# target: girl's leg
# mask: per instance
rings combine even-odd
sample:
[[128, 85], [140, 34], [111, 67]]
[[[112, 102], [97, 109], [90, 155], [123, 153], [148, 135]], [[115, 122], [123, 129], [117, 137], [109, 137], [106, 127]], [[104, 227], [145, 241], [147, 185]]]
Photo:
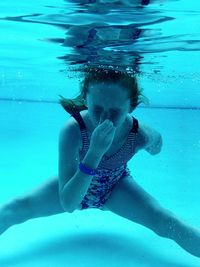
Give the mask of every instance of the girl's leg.
[[160, 236], [174, 240], [178, 244], [184, 249], [196, 257], [200, 257], [200, 231], [196, 228], [192, 227], [179, 219], [171, 212], [161, 207], [157, 201], [142, 188], [136, 183], [132, 177], [127, 177], [120, 180], [113, 189], [109, 198], [105, 204], [105, 208], [116, 214], [121, 216], [136, 223], [140, 224], [150, 229]]
[[58, 182], [58, 177], [52, 177], [52, 178], [29, 193], [24, 196], [15, 199], [3, 205], [0, 209], [0, 234], [4, 232], [8, 228], [12, 225], [22, 223], [30, 219], [40, 217], [48, 216], [65, 212], [60, 203], [59, 195]]

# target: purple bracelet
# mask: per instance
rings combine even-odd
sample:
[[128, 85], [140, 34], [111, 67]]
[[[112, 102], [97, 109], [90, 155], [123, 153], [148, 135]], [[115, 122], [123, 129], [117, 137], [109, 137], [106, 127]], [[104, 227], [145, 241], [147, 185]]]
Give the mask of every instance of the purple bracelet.
[[94, 169], [89, 168], [85, 166], [82, 162], [80, 162], [79, 167], [79, 168], [83, 173], [94, 176], [95, 174], [96, 176], [96, 170]]

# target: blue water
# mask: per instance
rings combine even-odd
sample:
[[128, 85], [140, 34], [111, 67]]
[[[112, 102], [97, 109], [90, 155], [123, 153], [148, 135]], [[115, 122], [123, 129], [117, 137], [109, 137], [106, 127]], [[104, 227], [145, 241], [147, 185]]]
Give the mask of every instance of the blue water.
[[[8, 0], [0, 3], [0, 32], [1, 36], [0, 59], [0, 155], [1, 184], [0, 205], [13, 199], [24, 195], [58, 173], [58, 137], [60, 129], [69, 117], [58, 103], [58, 94], [71, 98], [78, 94], [81, 72], [75, 71], [85, 64], [113, 66], [137, 73], [142, 89], [151, 102], [149, 106], [142, 105], [137, 108], [133, 115], [139, 120], [158, 130], [163, 135], [163, 148], [160, 154], [152, 156], [143, 150], [128, 163], [135, 180], [165, 207], [187, 222], [196, 227], [200, 226], [199, 190], [200, 186], [199, 174], [200, 132], [199, 122], [200, 110], [200, 77], [199, 64], [200, 60], [199, 29], [200, 2], [196, 1], [155, 1], [142, 8], [137, 1], [128, 1], [124, 4], [117, 5], [110, 1], [101, 1], [89, 5], [62, 1], [45, 0], [40, 3], [33, 1], [28, 2]], [[148, 229], [110, 213], [93, 209], [35, 219], [13, 226], [0, 236], [0, 266], [60, 266], [100, 266], [117, 266], [191, 267], [200, 266], [200, 261], [183, 250], [173, 241], [159, 237]]]

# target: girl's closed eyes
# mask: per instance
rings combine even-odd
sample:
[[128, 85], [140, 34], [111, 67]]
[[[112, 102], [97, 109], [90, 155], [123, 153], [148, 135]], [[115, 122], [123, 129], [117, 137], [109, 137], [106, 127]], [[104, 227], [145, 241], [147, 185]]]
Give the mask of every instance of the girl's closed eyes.
[[[108, 119], [107, 118], [113, 122], [120, 116], [120, 112], [115, 110], [111, 110], [109, 113], [109, 115], [104, 119]], [[103, 108], [94, 108], [93, 111], [95, 119], [100, 120], [101, 116], [103, 116], [102, 109]]]

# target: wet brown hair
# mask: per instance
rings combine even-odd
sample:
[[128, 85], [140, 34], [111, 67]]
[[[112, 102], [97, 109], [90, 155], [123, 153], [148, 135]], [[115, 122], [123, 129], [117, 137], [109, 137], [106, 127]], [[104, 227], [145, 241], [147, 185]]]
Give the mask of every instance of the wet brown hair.
[[70, 114], [76, 113], [88, 109], [84, 102], [88, 93], [90, 83], [96, 83], [115, 82], [120, 84], [124, 89], [124, 90], [128, 91], [128, 97], [130, 98], [131, 108], [130, 113], [142, 102], [146, 104], [149, 103], [148, 99], [142, 93], [143, 90], [139, 88], [136, 75], [123, 71], [115, 70], [112, 68], [88, 67], [86, 67], [84, 71], [84, 78], [80, 85], [80, 91], [79, 95], [75, 98], [71, 99], [64, 98], [63, 96], [59, 95], [62, 98], [58, 100], [65, 110]]

